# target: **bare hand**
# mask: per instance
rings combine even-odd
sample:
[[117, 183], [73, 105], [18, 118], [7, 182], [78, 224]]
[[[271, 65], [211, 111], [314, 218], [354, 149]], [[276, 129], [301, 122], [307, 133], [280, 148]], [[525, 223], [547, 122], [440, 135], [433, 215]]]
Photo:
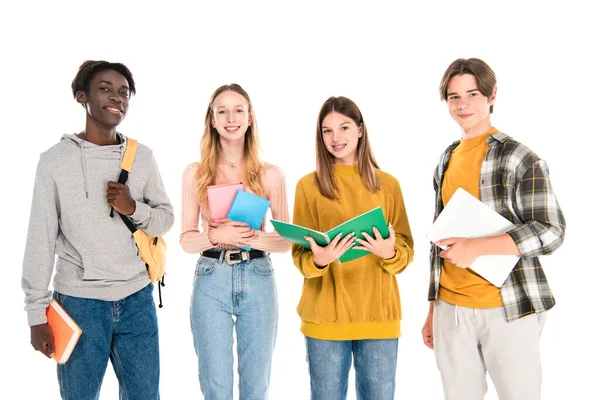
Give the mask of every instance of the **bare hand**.
[[228, 244], [234, 246], [238, 246], [245, 245], [247, 242], [257, 238], [258, 234], [255, 230], [249, 227], [247, 223], [243, 222], [235, 221], [228, 219], [221, 219], [217, 220], [211, 220], [209, 223], [208, 240], [215, 245], [220, 244]]
[[441, 251], [439, 255], [459, 268], [466, 268], [470, 267], [479, 255], [478, 250], [478, 246], [475, 244], [477, 239], [461, 238], [450, 238], [441, 240], [435, 243], [440, 247], [449, 246], [446, 250]]
[[46, 323], [42, 324], [36, 325], [30, 327], [31, 344], [36, 351], [39, 351], [49, 358], [53, 357], [55, 352], [53, 335], [50, 326]]
[[305, 238], [309, 243], [311, 247], [311, 251], [313, 252], [313, 263], [318, 267], [324, 267], [337, 259], [353, 246], [354, 242], [354, 232], [347, 234], [344, 238], [341, 238], [341, 233], [334, 237], [334, 239], [326, 246], [322, 247], [317, 244], [312, 237], [306, 236]]
[[427, 317], [424, 325], [422, 329], [422, 335], [424, 344], [431, 349], [434, 349], [433, 328], [433, 312], [430, 311]]
[[128, 186], [123, 184], [118, 183], [113, 181], [109, 181], [107, 187], [106, 198], [108, 203], [116, 210], [120, 213], [124, 215], [132, 215], [135, 211], [135, 202], [130, 195]]
[[374, 237], [371, 237], [367, 232], [361, 232], [365, 239], [362, 239], [357, 237], [356, 240], [361, 246], [354, 246], [353, 249], [369, 251], [383, 259], [392, 259], [395, 255], [395, 251], [394, 247], [395, 243], [395, 232], [391, 224], [389, 226], [389, 235], [387, 239], [383, 239], [381, 234], [376, 227], [373, 227], [373, 233]]

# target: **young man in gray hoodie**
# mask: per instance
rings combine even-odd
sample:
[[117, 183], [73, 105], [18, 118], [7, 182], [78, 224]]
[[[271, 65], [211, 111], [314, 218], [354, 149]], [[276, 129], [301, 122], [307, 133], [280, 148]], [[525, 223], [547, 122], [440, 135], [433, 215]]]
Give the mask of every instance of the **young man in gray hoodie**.
[[[159, 351], [157, 319], [151, 284], [144, 263], [139, 257], [134, 239], [121, 218], [110, 216], [111, 208], [128, 217], [139, 227], [152, 236], [164, 235], [173, 225], [173, 208], [165, 191], [152, 150], [140, 144], [126, 185], [116, 182], [120, 172], [120, 163], [126, 147], [126, 138], [115, 129], [126, 116], [131, 95], [136, 91], [131, 71], [122, 64], [103, 61], [85, 61], [72, 82], [73, 95], [86, 111], [86, 124], [83, 132], [63, 136], [60, 142], [41, 154], [37, 169], [23, 269], [22, 285], [33, 347], [50, 358], [54, 352], [54, 339], [46, 318], [46, 310], [53, 296], [82, 329], [82, 335], [67, 363], [58, 365], [58, 379], [62, 399], [97, 399], [109, 358], [119, 380], [121, 399], [159, 399]], [[54, 270], [53, 294], [48, 288]]]

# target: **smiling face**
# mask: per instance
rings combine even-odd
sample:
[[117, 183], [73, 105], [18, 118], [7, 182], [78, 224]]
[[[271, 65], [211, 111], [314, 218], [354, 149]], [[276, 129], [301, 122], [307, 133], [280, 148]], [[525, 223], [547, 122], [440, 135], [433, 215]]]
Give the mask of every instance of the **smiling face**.
[[333, 111], [326, 115], [322, 122], [321, 127], [322, 140], [328, 152], [334, 156], [334, 163], [341, 165], [353, 165], [357, 163], [357, 150], [359, 138], [362, 136], [362, 123], [360, 127], [350, 118], [337, 112]]
[[492, 127], [490, 119], [490, 108], [493, 104], [496, 96], [495, 92], [489, 97], [485, 97], [477, 87], [476, 79], [472, 74], [455, 75], [448, 83], [447, 96], [447, 104], [449, 112], [452, 117], [459, 125], [462, 128], [465, 138], [469, 138], [474, 137], [489, 131]]
[[240, 94], [234, 91], [225, 91], [216, 97], [212, 106], [212, 123], [219, 134], [221, 140], [233, 141], [244, 140], [248, 127], [252, 124], [252, 120], [247, 100]]
[[120, 124], [125, 117], [128, 110], [130, 91], [127, 79], [123, 75], [116, 71], [108, 69], [99, 72], [91, 79], [88, 93], [81, 91], [77, 91], [76, 98], [79, 103], [83, 104], [86, 110], [88, 121], [108, 128], [113, 129]]

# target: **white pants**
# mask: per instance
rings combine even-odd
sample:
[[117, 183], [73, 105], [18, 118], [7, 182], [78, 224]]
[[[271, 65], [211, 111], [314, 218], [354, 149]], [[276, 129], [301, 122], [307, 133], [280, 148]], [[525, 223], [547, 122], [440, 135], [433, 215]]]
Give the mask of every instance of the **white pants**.
[[541, 367], [539, 347], [539, 340], [545, 319], [545, 313], [533, 314], [510, 322], [506, 321], [503, 308], [479, 309], [460, 307], [438, 300], [434, 304], [433, 336], [436, 361], [441, 374], [446, 400], [483, 400], [487, 390], [486, 371], [490, 374], [500, 400], [539, 400], [541, 396]]

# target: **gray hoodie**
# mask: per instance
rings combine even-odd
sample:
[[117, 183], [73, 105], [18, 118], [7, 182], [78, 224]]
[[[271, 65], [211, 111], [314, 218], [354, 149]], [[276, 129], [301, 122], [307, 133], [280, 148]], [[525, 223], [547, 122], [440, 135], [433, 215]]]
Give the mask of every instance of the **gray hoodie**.
[[[117, 181], [120, 171], [120, 163], [125, 150], [125, 137], [119, 134], [122, 144], [101, 146], [82, 140], [72, 134], [63, 136], [60, 142], [41, 154], [37, 169], [23, 267], [22, 280], [29, 326], [47, 322], [45, 312], [51, 297], [48, 287], [55, 266], [54, 289], [65, 295], [111, 301], [122, 299], [148, 285], [150, 281], [144, 263], [137, 254], [137, 248], [130, 232], [116, 212], [114, 218], [109, 217], [110, 207], [106, 200], [107, 181]], [[151, 236], [162, 236], [172, 227], [174, 219], [173, 210], [163, 185], [156, 162], [150, 149], [139, 143], [133, 166], [127, 182], [131, 197], [136, 201], [136, 208], [131, 220]]]

